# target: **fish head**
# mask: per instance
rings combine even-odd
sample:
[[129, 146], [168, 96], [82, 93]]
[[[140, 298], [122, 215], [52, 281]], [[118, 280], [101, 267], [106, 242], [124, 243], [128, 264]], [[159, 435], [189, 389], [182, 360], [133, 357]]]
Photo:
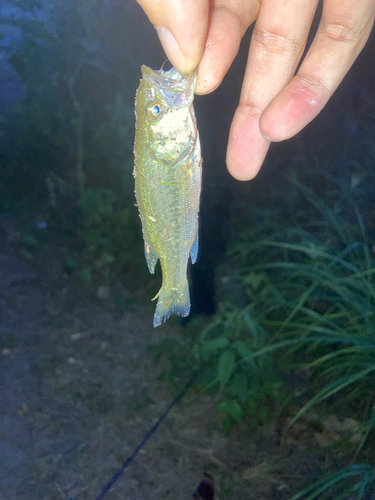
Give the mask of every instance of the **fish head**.
[[173, 68], [168, 71], [161, 70], [155, 71], [142, 65], [143, 78], [137, 91], [136, 100], [136, 118], [137, 124], [136, 129], [142, 139], [143, 146], [147, 148], [148, 154], [157, 161], [171, 164], [182, 160], [191, 153], [197, 139], [197, 129], [193, 106], [193, 102], [196, 79], [196, 73], [186, 77], [180, 74]]

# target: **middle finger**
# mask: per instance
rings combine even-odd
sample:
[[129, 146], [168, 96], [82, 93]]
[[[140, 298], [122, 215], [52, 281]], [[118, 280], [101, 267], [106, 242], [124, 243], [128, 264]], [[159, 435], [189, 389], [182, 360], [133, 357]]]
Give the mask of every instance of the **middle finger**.
[[227, 168], [236, 179], [243, 180], [252, 179], [260, 169], [269, 148], [270, 141], [263, 137], [259, 128], [260, 117], [263, 111], [284, 86], [291, 80], [303, 52], [318, 0], [262, 0], [258, 18], [253, 32], [239, 105], [234, 116], [229, 136], [227, 155]]
[[253, 32], [243, 86], [239, 103], [263, 111], [271, 101], [292, 78], [304, 50], [311, 25], [318, 2], [318, 0], [262, 0], [258, 18]]

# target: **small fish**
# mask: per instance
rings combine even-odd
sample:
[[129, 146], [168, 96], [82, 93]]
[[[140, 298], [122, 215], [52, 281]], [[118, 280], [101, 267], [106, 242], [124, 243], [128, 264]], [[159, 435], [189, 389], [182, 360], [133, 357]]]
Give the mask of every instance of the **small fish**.
[[196, 72], [185, 78], [174, 69], [155, 71], [142, 65], [143, 77], [137, 90], [135, 103], [136, 125], [134, 151], [135, 161], [134, 170], [136, 198], [142, 224], [146, 258], [149, 270], [153, 274], [158, 258], [161, 265], [163, 280], [161, 289], [157, 295], [158, 299], [153, 325], [158, 326], [172, 314], [187, 317], [190, 311], [190, 300], [187, 276], [187, 266], [190, 254], [191, 262], [195, 263], [198, 251], [198, 219], [201, 185], [202, 163], [199, 136], [193, 106], [194, 93], [196, 81]]

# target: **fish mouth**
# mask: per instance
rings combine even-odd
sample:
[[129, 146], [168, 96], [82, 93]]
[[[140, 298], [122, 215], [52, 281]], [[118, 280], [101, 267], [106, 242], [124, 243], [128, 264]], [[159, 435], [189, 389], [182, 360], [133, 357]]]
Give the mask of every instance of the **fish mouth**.
[[177, 93], [194, 94], [197, 77], [197, 70], [186, 76], [182, 75], [173, 67], [165, 72], [162, 67], [160, 70], [154, 70], [144, 65], [141, 68], [143, 77], [153, 85], [158, 87], [168, 92]]

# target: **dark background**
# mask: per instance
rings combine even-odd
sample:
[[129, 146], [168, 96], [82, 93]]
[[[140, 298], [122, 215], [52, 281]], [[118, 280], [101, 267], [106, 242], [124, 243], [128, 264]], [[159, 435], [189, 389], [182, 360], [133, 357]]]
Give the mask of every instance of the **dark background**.
[[[153, 28], [138, 5], [132, 1], [55, 2], [46, 7], [36, 2], [4, 2], [2, 8], [1, 85], [0, 89], [1, 133], [0, 210], [17, 211], [34, 206], [35, 217], [43, 219], [49, 228], [64, 227], [70, 235], [83, 226], [92, 230], [75, 242], [81, 253], [85, 246], [98, 247], [84, 261], [72, 252], [70, 266], [74, 272], [79, 268], [89, 281], [98, 270], [108, 276], [116, 266], [125, 271], [145, 265], [129, 257], [142, 252], [136, 211], [133, 207], [132, 148], [134, 133], [134, 95], [139, 81], [141, 63], [158, 69], [166, 59]], [[291, 169], [309, 168], [317, 163], [336, 174], [362, 161], [367, 120], [373, 109], [375, 68], [374, 39], [373, 34], [355, 64], [321, 114], [296, 137], [283, 143], [273, 144], [261, 171], [255, 180], [244, 185], [231, 178], [225, 168], [225, 151], [230, 124], [238, 101], [251, 33], [251, 28], [244, 38], [239, 54], [221, 86], [210, 95], [196, 97], [195, 104], [202, 144], [204, 167], [200, 231], [201, 250], [199, 262], [193, 269], [193, 311], [211, 314], [215, 311], [215, 268], [233, 235], [231, 230], [234, 213], [239, 225], [246, 225], [246, 216], [237, 208], [243, 204], [277, 206], [287, 197], [294, 206], [283, 176]], [[114, 235], [107, 217], [121, 212], [122, 231], [133, 234], [126, 246]], [[95, 266], [89, 259], [103, 259], [103, 251], [107, 254], [108, 263]], [[112, 241], [103, 246], [101, 232]], [[96, 211], [98, 216], [95, 221], [89, 215]], [[309, 42], [317, 25], [318, 12]]]

